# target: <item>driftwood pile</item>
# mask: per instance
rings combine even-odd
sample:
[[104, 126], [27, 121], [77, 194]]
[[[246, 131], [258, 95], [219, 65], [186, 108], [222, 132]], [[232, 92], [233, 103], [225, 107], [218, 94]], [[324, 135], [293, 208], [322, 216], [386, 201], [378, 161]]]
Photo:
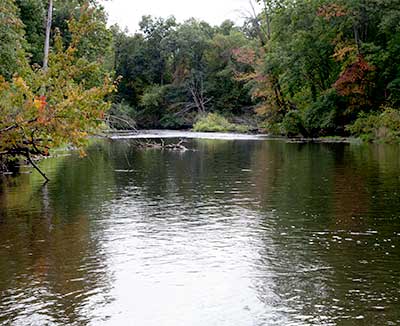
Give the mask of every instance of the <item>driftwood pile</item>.
[[148, 140], [144, 142], [140, 142], [136, 145], [140, 148], [147, 149], [157, 149], [166, 150], [179, 151], [183, 152], [188, 150], [189, 149], [182, 144], [186, 142], [182, 138], [178, 143], [166, 144], [165, 143], [163, 139], [160, 139], [160, 142]]

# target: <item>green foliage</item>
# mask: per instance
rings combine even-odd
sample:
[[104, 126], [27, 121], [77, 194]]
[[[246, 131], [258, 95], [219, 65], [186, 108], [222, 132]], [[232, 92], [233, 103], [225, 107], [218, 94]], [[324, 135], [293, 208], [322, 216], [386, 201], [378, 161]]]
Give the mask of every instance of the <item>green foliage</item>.
[[308, 135], [312, 137], [331, 135], [335, 133], [336, 128], [338, 124], [337, 117], [340, 114], [337, 112], [338, 108], [338, 104], [340, 100], [336, 94], [335, 90], [330, 90], [318, 98], [317, 101], [304, 111], [304, 127]]
[[246, 86], [245, 82], [236, 79], [237, 69], [233, 54], [234, 49], [247, 45], [249, 42], [242, 33], [238, 31], [227, 21], [220, 26], [222, 33], [216, 33], [210, 41], [210, 44], [205, 53], [205, 58], [207, 66], [207, 94], [213, 98], [212, 105], [213, 109], [222, 113], [230, 113], [237, 114], [242, 113], [242, 109], [251, 105], [251, 100], [249, 92], [249, 87]]
[[25, 35], [27, 43], [27, 52], [29, 52], [31, 56], [31, 63], [42, 64], [43, 56], [44, 34], [45, 36], [44, 25], [46, 14], [45, 2], [42, 0], [16, 0], [15, 2], [19, 9], [20, 14], [20, 18], [24, 25]]
[[224, 117], [216, 113], [210, 113], [200, 117], [194, 125], [192, 130], [199, 132], [240, 132], [244, 133], [249, 131], [249, 127], [244, 125], [240, 125], [231, 123]]
[[152, 85], [147, 88], [141, 98], [141, 102], [140, 103], [142, 107], [144, 107], [145, 110], [154, 111], [160, 108], [162, 105], [164, 101], [165, 87], [157, 85]]
[[162, 128], [169, 129], [180, 129], [185, 128], [189, 125], [188, 124], [183, 117], [180, 116], [173, 113], [167, 113], [163, 115], [163, 116], [160, 120], [160, 124]]
[[362, 112], [357, 119], [352, 125], [347, 126], [347, 130], [353, 135], [362, 139], [366, 141], [371, 141], [375, 139], [376, 131], [380, 123], [379, 120], [379, 113], [375, 112], [369, 114]]
[[353, 135], [359, 137], [364, 140], [368, 141], [379, 140], [387, 142], [400, 142], [400, 112], [392, 108], [384, 108], [383, 111], [379, 112], [361, 113], [355, 122], [347, 127], [348, 131]]
[[303, 120], [300, 113], [297, 111], [289, 111], [285, 116], [282, 122], [282, 126], [284, 134], [291, 137], [294, 136], [304, 136], [304, 133]]
[[108, 119], [108, 125], [112, 128], [123, 130], [121, 129], [132, 129], [136, 127], [136, 118], [137, 112], [134, 108], [124, 101], [118, 103], [113, 103], [109, 112]]
[[262, 133], [265, 133], [276, 136], [281, 136], [285, 135], [285, 133], [282, 127], [281, 123], [268, 121], [265, 120], [260, 123], [259, 124], [258, 126]]
[[0, 51], [0, 76], [2, 76], [8, 80], [16, 73], [22, 73], [27, 66], [26, 54], [25, 49], [27, 45], [24, 36], [23, 24], [19, 17], [19, 13], [14, 1], [12, 0], [2, 0], [0, 7], [0, 38], [1, 42]]

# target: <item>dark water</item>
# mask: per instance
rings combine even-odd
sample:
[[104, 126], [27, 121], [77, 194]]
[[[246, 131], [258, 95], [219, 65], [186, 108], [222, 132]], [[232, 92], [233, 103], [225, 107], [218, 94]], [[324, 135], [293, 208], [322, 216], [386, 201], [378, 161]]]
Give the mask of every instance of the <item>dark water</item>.
[[53, 180], [45, 186], [37, 174], [1, 177], [0, 190], [0, 325], [183, 325], [227, 325], [400, 325], [400, 150], [399, 146], [331, 144], [290, 144], [283, 141], [197, 139], [187, 145], [196, 151], [178, 152], [151, 150], [137, 151], [129, 140], [101, 142], [90, 147], [87, 159], [80, 159], [74, 155], [44, 161], [40, 164]]

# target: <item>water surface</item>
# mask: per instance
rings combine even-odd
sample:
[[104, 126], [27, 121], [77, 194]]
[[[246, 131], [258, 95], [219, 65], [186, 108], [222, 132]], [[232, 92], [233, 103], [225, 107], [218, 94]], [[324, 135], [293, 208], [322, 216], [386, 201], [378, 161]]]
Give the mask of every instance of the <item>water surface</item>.
[[94, 143], [83, 160], [74, 154], [46, 160], [40, 164], [52, 180], [45, 186], [37, 173], [1, 177], [0, 188], [0, 325], [199, 325], [261, 325], [400, 325], [400, 152], [398, 146], [339, 144], [294, 144], [276, 140], [250, 139], [187, 139], [188, 152], [137, 150], [132, 139], [116, 139]]

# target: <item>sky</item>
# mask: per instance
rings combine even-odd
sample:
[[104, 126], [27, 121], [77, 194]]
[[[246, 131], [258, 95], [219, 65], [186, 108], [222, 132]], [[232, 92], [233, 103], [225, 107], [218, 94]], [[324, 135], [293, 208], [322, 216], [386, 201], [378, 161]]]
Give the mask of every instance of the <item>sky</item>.
[[110, 25], [117, 23], [123, 30], [126, 26], [131, 34], [138, 30], [138, 24], [143, 15], [150, 15], [158, 17], [167, 17], [172, 15], [176, 17], [179, 22], [181, 22], [192, 17], [199, 19], [204, 20], [213, 25], [217, 25], [227, 19], [230, 19], [239, 23], [243, 21], [243, 16], [251, 12], [250, 0], [110, 0], [102, 2], [108, 14]]

